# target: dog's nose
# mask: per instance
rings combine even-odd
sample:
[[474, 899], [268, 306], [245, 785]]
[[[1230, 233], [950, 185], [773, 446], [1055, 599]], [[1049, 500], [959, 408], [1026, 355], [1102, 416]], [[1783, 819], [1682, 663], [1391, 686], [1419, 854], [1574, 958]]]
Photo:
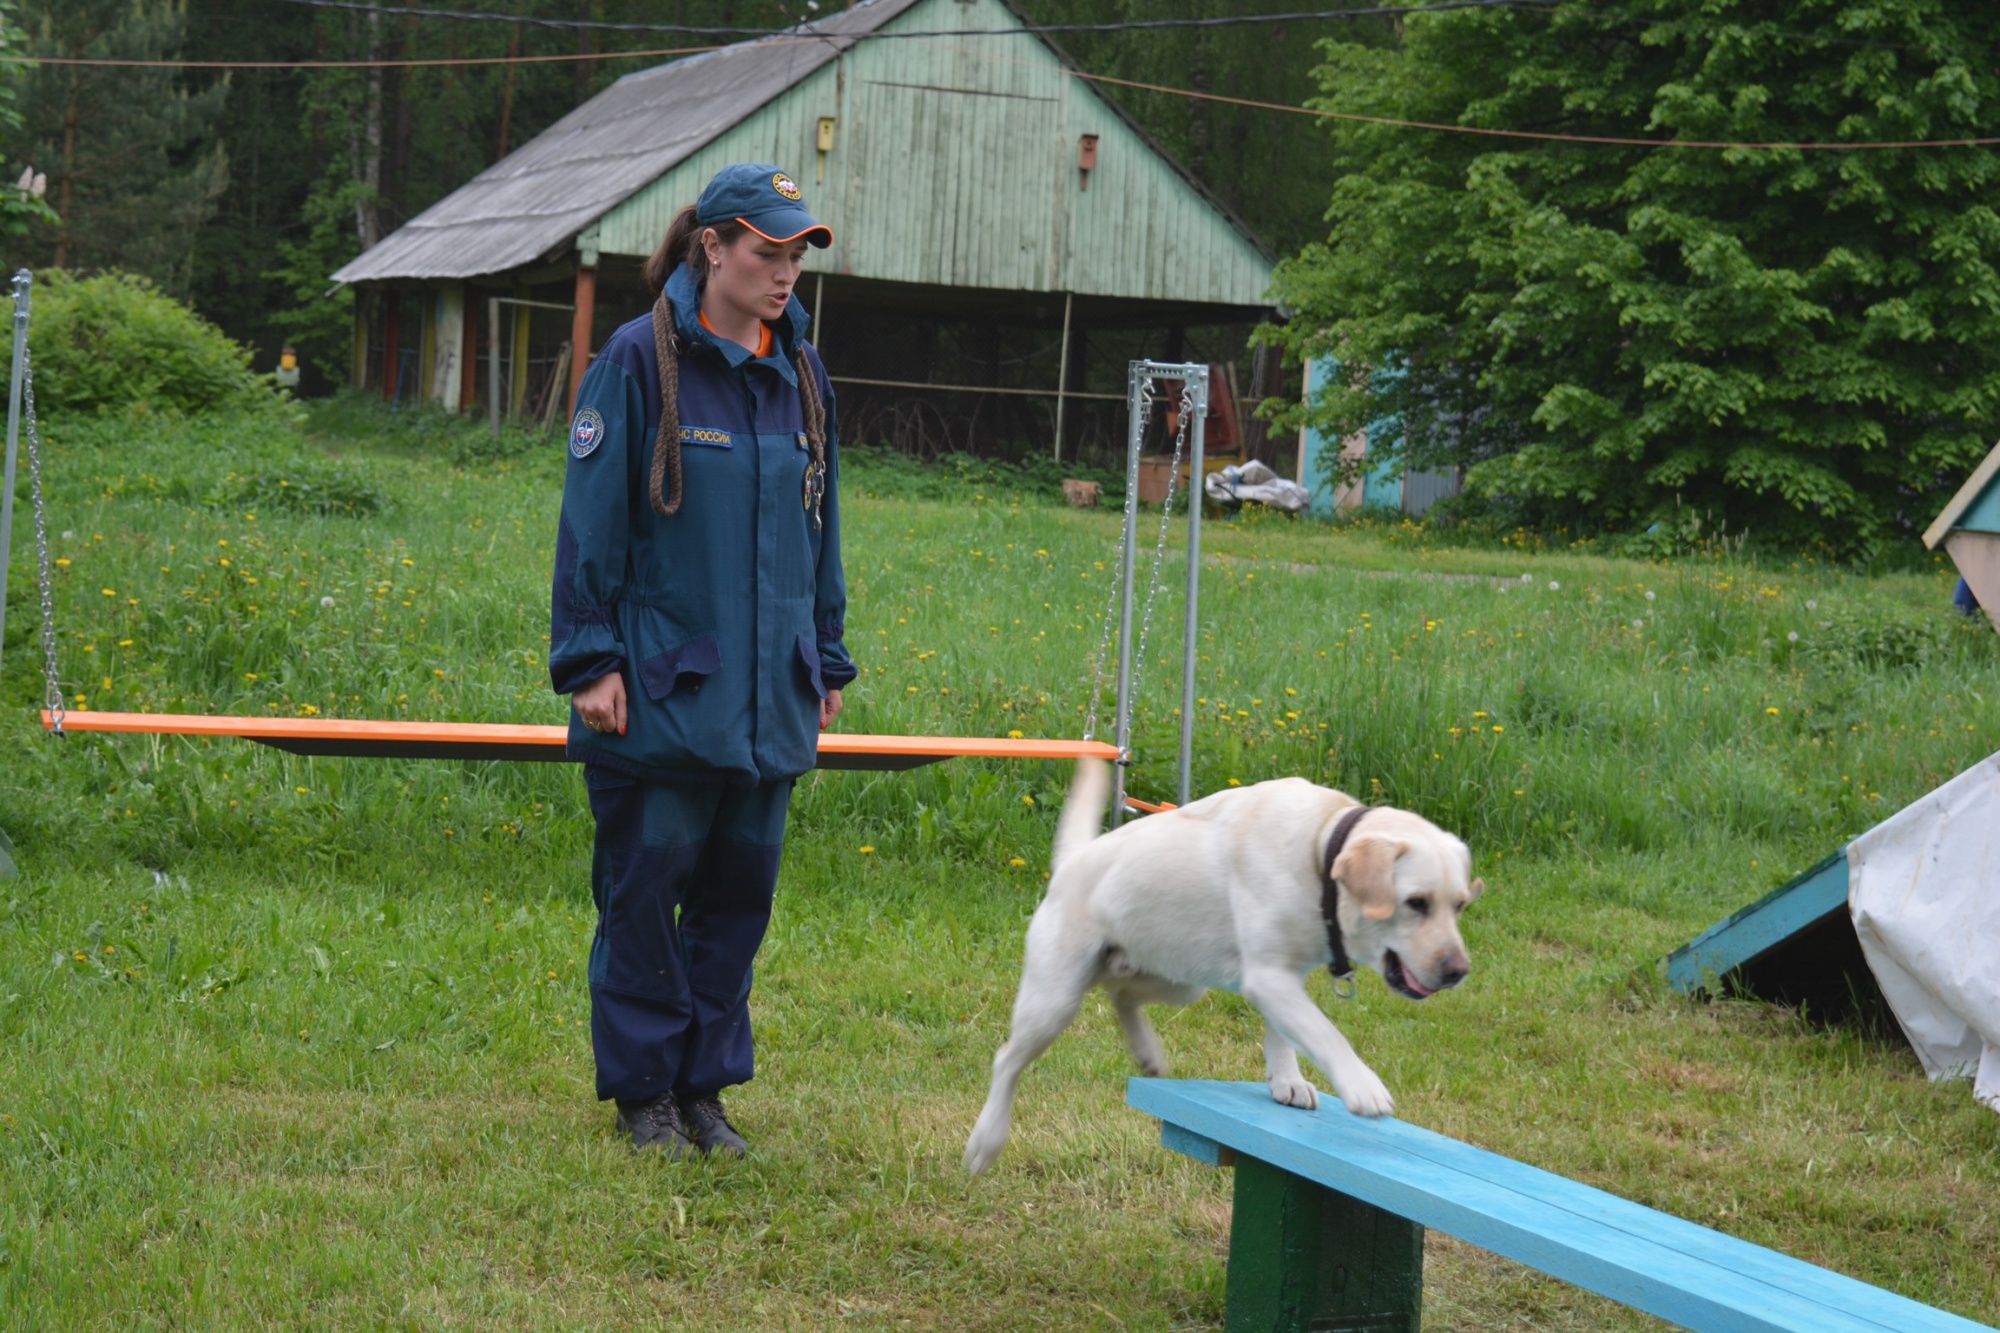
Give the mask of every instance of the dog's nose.
[[1456, 960], [1447, 963], [1440, 969], [1438, 989], [1449, 989], [1461, 983], [1469, 973], [1469, 962], [1464, 960]]

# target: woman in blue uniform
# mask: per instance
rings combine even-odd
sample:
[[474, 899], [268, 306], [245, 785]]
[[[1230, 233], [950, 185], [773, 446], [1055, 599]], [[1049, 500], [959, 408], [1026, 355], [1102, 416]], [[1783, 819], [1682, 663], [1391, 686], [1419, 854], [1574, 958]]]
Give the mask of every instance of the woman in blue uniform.
[[795, 779], [815, 765], [817, 736], [840, 712], [841, 690], [857, 673], [843, 645], [845, 591], [839, 544], [838, 469], [831, 385], [815, 351], [802, 340], [809, 316], [792, 294], [807, 246], [827, 247], [833, 236], [807, 212], [794, 179], [771, 164], [738, 164], [720, 171], [673, 225], [644, 272], [659, 297], [651, 313], [615, 331], [583, 380], [571, 432], [552, 593], [551, 674], [555, 691], [573, 695], [568, 754], [582, 762], [596, 829], [591, 882], [599, 916], [589, 964], [598, 1097], [616, 1102], [619, 1126], [637, 1147], [659, 1146], [667, 1155], [746, 1151], [718, 1096], [754, 1073], [748, 1003], [753, 961], [770, 919], [788, 801]]

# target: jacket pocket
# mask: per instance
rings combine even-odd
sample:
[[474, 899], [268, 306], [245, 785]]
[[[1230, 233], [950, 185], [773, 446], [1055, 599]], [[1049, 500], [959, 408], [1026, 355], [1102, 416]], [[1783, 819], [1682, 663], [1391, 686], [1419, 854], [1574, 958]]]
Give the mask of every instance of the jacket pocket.
[[823, 700], [829, 695], [822, 676], [819, 655], [814, 636], [810, 634], [797, 636], [797, 645], [799, 656], [806, 670], [809, 681], [816, 694]]
[[678, 688], [686, 688], [690, 693], [698, 692], [704, 679], [720, 670], [722, 664], [717, 639], [712, 635], [705, 635], [676, 645], [639, 663], [639, 675], [648, 695], [655, 700], [664, 699]]

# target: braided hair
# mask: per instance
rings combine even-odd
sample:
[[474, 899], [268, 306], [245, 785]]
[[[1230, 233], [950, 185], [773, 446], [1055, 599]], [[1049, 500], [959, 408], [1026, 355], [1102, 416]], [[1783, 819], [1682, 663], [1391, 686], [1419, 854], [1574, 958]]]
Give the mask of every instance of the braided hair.
[[[691, 273], [698, 294], [705, 290], [707, 270], [694, 208], [690, 205], [677, 214], [663, 243], [645, 265], [644, 279], [660, 293], [651, 312], [661, 393], [661, 415], [649, 474], [648, 497], [653, 511], [667, 518], [679, 512], [685, 496], [681, 454], [679, 399], [680, 360], [684, 350], [676, 329], [673, 308], [663, 288], [675, 267], [685, 265]], [[803, 421], [810, 457], [811, 476], [822, 488], [826, 470], [826, 416], [817, 381], [803, 344], [793, 356]], [[730, 244], [749, 229], [732, 220], [713, 225], [722, 243]], [[820, 499], [813, 499], [815, 513]]]

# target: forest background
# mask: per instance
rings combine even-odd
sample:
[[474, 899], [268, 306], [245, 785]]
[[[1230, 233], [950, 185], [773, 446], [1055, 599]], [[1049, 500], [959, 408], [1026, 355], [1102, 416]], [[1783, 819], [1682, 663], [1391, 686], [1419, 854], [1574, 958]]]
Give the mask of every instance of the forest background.
[[[592, 59], [368, 69], [146, 69], [37, 65], [20, 80], [21, 123], [0, 137], [5, 159], [47, 172], [54, 214], [12, 247], [11, 261], [84, 270], [120, 269], [147, 276], [253, 349], [256, 369], [268, 370], [287, 340], [305, 353], [307, 391], [324, 390], [349, 336], [348, 294], [326, 294], [326, 275], [623, 75], [676, 58], [663, 52], [742, 39], [646, 28], [780, 29], [813, 13], [797, 0], [469, 0], [451, 11], [489, 16], [457, 19], [409, 5], [341, 6], [318, 0], [24, 0], [14, 10], [27, 56], [207, 61], [465, 60], [639, 53]], [[1105, 89], [1281, 254], [1322, 237], [1334, 144], [1311, 118], [1137, 91]], [[1094, 73], [1298, 105], [1308, 96], [1326, 22], [1062, 35], [1061, 44]], [[1094, 22], [1259, 12], [1252, 0], [1022, 0], [1021, 10], [1037, 23]], [[1375, 35], [1387, 32], [1380, 20], [1361, 20]]]
[[[2000, 135], [2000, 6], [1969, 0], [1484, 0], [1432, 14], [1226, 22], [1269, 13], [1271, 0], [1012, 0], [1037, 25], [1215, 18], [1220, 25], [1055, 34], [1083, 70], [1181, 92], [1098, 85], [1282, 257], [1272, 294], [1286, 318], [1263, 333], [1295, 368], [1309, 358], [1348, 369], [1265, 404], [1278, 431], [1310, 426], [1331, 443], [1369, 432], [1371, 470], [1401, 464], [1460, 472], [1468, 493], [1453, 511], [1489, 530], [1612, 535], [1635, 555], [1699, 546], [1719, 530], [1848, 560], [1916, 554], [1915, 536], [2000, 434]], [[261, 372], [287, 341], [304, 353], [306, 393], [329, 391], [351, 336], [350, 293], [327, 290], [329, 273], [620, 76], [812, 15], [814, 0], [470, 0], [458, 6], [355, 0], [0, 0], [22, 30], [6, 47], [41, 62], [0, 77], [0, 159], [47, 173], [45, 202], [0, 191], [7, 264], [142, 274], [246, 344]], [[358, 62], [358, 68], [142, 68], [49, 63], [77, 59]]]

